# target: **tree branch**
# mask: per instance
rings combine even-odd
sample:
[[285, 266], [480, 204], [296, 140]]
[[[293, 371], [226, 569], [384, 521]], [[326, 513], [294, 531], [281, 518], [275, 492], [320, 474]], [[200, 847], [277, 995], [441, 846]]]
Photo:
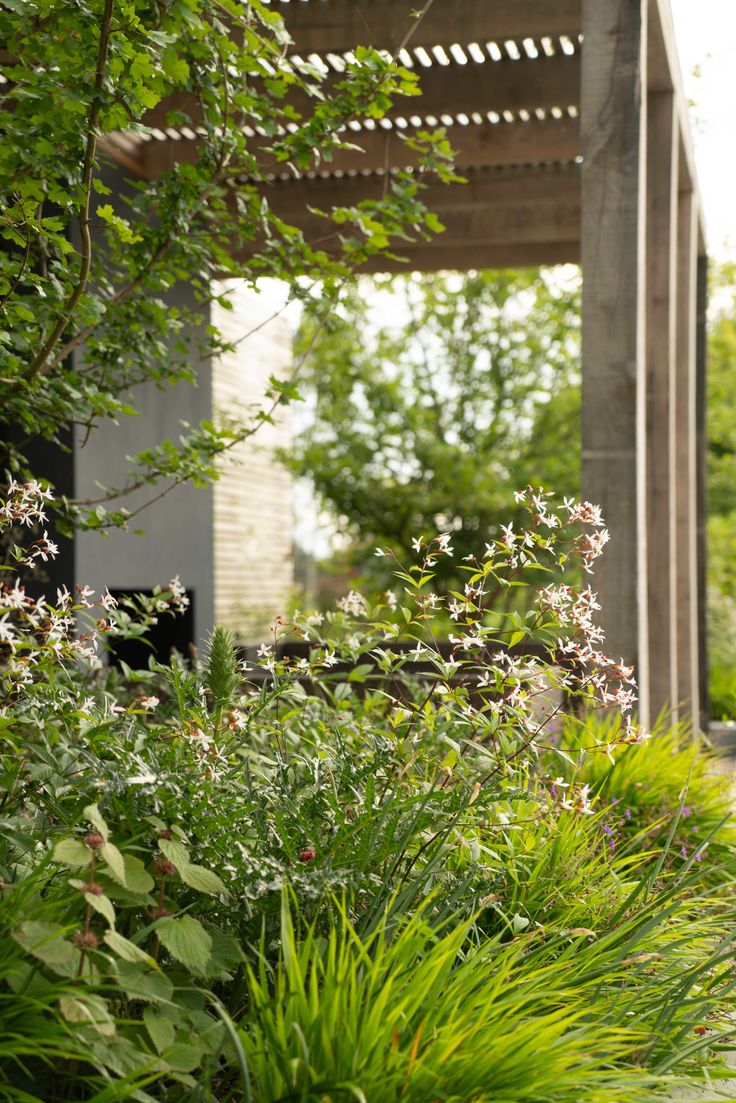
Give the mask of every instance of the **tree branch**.
[[105, 0], [104, 11], [99, 44], [94, 89], [87, 120], [87, 137], [82, 180], [82, 201], [79, 217], [82, 241], [81, 262], [78, 280], [70, 294], [60, 316], [43, 346], [31, 363], [26, 373], [26, 380], [31, 383], [43, 369], [50, 354], [61, 336], [86, 288], [90, 273], [92, 257], [92, 245], [90, 229], [90, 202], [97, 144], [97, 131], [101, 107], [101, 96], [112, 28], [113, 0]]

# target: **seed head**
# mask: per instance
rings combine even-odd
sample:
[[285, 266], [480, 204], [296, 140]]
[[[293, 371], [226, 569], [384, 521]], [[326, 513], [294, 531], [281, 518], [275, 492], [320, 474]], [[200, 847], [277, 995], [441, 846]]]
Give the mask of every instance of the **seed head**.
[[169, 876], [174, 875], [177, 871], [175, 864], [169, 860], [164, 858], [158, 858], [153, 864], [153, 869], [155, 873], [161, 876]]
[[170, 916], [172, 912], [167, 908], [163, 906], [159, 906], [151, 911], [151, 917], [155, 920]]
[[100, 896], [104, 894], [102, 886], [94, 882], [88, 882], [82, 886], [81, 890], [84, 894], [89, 893], [96, 896]]
[[159, 832], [158, 839], [171, 840], [173, 839], [173, 831], [169, 828], [165, 828]]
[[299, 854], [299, 860], [306, 863], [316, 860], [317, 854], [315, 850], [311, 847], [306, 847]]
[[82, 930], [76, 932], [72, 937], [72, 941], [77, 947], [88, 949], [96, 949], [99, 943], [97, 936], [93, 931], [86, 931]]
[[103, 836], [96, 832], [94, 832], [87, 835], [84, 840], [85, 845], [90, 849], [94, 851], [100, 850], [105, 844], [105, 840]]

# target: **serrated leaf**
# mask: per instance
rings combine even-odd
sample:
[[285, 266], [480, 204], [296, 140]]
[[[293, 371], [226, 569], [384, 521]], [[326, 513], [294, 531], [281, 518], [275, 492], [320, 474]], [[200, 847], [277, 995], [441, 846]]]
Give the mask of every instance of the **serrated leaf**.
[[181, 874], [181, 868], [190, 864], [189, 853], [186, 847], [180, 842], [176, 840], [163, 839], [159, 839], [159, 846], [165, 857], [175, 865]]
[[97, 895], [87, 891], [84, 895], [85, 899], [90, 906], [107, 920], [111, 927], [115, 928], [115, 915], [114, 908], [110, 899], [104, 895]]
[[84, 817], [91, 822], [106, 840], [109, 834], [109, 829], [106, 822], [100, 813], [96, 803], [85, 807], [84, 812]]
[[152, 956], [135, 944], [114, 930], [107, 930], [103, 936], [104, 942], [125, 961], [132, 963], [144, 963], [157, 970], [159, 968]]
[[125, 879], [124, 886], [131, 891], [143, 895], [147, 894], [153, 890], [155, 883], [154, 879], [147, 870], [143, 862], [135, 856], [124, 854]]
[[166, 1050], [161, 1056], [174, 1071], [184, 1073], [193, 1071], [200, 1063], [203, 1052], [202, 1048], [190, 1044], [176, 1043]]
[[165, 918], [158, 923], [155, 929], [163, 946], [182, 964], [198, 975], [207, 975], [212, 946], [212, 939], [200, 922], [188, 915], [177, 918]]
[[122, 960], [117, 963], [120, 980], [120, 987], [130, 999], [167, 1004], [171, 1001], [173, 994], [173, 984], [163, 973], [146, 970], [140, 962], [133, 963]]
[[146, 869], [144, 863], [133, 855], [123, 854], [124, 881], [117, 877], [111, 866], [105, 872], [109, 873], [116, 881], [131, 893], [144, 896], [151, 892], [155, 884], [154, 879]]
[[93, 1026], [98, 1033], [105, 1037], [112, 1037], [116, 1032], [115, 1023], [104, 1000], [91, 994], [86, 994], [82, 997], [60, 997], [59, 1006], [62, 1014], [67, 1021]]
[[204, 867], [192, 864], [188, 864], [179, 868], [179, 873], [183, 882], [198, 891], [214, 895], [223, 894], [227, 892], [225, 885], [217, 875]]
[[147, 1006], [143, 1013], [143, 1020], [154, 1046], [159, 1054], [175, 1043], [175, 1031], [174, 1026], [170, 1020], [157, 1013]]
[[58, 924], [40, 921], [28, 920], [21, 924], [19, 928], [12, 932], [12, 937], [25, 950], [46, 964], [53, 966], [58, 965], [68, 965], [74, 959], [75, 949], [71, 942], [64, 939], [65, 929]]
[[77, 839], [63, 839], [55, 844], [52, 857], [55, 862], [74, 867], [89, 866], [92, 859], [92, 853], [86, 845]]
[[104, 846], [99, 850], [100, 855], [107, 864], [114, 877], [126, 888], [125, 867], [123, 856], [116, 846], [110, 842], [106, 842]]

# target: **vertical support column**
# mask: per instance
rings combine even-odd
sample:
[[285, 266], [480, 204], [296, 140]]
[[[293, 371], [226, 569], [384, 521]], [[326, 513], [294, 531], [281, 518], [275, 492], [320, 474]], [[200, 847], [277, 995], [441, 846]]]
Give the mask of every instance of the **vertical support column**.
[[640, 719], [648, 721], [647, 558], [646, 554], [644, 298], [645, 290], [646, 74], [647, 0], [582, 0], [583, 45], [581, 79], [582, 195], [582, 256], [583, 278], [582, 317], [582, 480], [585, 497], [601, 505], [612, 538], [598, 569], [595, 582], [602, 608], [600, 616], [609, 652], [636, 666], [640, 690]]
[[673, 91], [649, 93], [647, 108], [647, 200], [646, 429], [648, 602], [650, 702], [652, 720], [664, 709], [675, 719], [678, 696], [677, 661], [677, 577], [676, 564], [677, 544], [675, 502], [675, 321], [676, 317], [679, 129]]
[[[675, 434], [676, 533], [677, 697], [681, 716], [689, 717], [696, 728], [699, 724], [699, 670], [697, 567], [696, 352], [697, 204], [692, 190], [682, 190], [678, 198], [677, 299], [676, 345]], [[685, 172], [681, 170], [681, 182], [685, 183]]]
[[707, 437], [706, 414], [707, 344], [708, 257], [701, 254], [697, 262], [696, 355], [696, 531], [697, 565], [698, 639], [701, 727], [706, 732], [709, 718], [707, 623], [707, 529]]

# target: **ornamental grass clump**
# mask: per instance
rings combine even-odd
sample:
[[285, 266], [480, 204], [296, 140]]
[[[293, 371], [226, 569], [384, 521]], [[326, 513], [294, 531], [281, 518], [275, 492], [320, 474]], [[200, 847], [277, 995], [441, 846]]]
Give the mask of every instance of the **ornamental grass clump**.
[[[415, 563], [396, 565], [397, 585], [378, 606], [351, 592], [332, 614], [277, 618], [255, 664], [245, 662], [228, 632], [216, 629], [203, 662], [116, 669], [101, 660], [107, 647], [146, 628], [186, 600], [179, 582], [122, 605], [84, 590], [31, 601], [14, 572], [55, 551], [44, 534], [25, 549], [13, 540], [2, 586], [0, 868], [0, 1099], [21, 1103], [125, 1099], [150, 1102], [386, 1100], [648, 1101], [684, 1082], [718, 1076], [718, 1049], [729, 1045], [733, 1008], [733, 868], [724, 808], [697, 749], [682, 749], [679, 735], [648, 737], [633, 721], [633, 673], [603, 651], [592, 589], [580, 583], [607, 540], [598, 510], [529, 490], [520, 495], [530, 514], [526, 531], [508, 529], [463, 565], [465, 587], [440, 596], [433, 589], [434, 567], [453, 550], [449, 533], [415, 540]], [[46, 487], [15, 485], [0, 517], [5, 535], [42, 525]], [[499, 613], [493, 595], [519, 585], [530, 588], [529, 611]], [[702, 861], [680, 855], [697, 825]], [[437, 643], [440, 623], [454, 625], [448, 646]], [[24, 1009], [28, 1031], [21, 1035], [15, 1007]], [[579, 713], [562, 720], [572, 700]]]

